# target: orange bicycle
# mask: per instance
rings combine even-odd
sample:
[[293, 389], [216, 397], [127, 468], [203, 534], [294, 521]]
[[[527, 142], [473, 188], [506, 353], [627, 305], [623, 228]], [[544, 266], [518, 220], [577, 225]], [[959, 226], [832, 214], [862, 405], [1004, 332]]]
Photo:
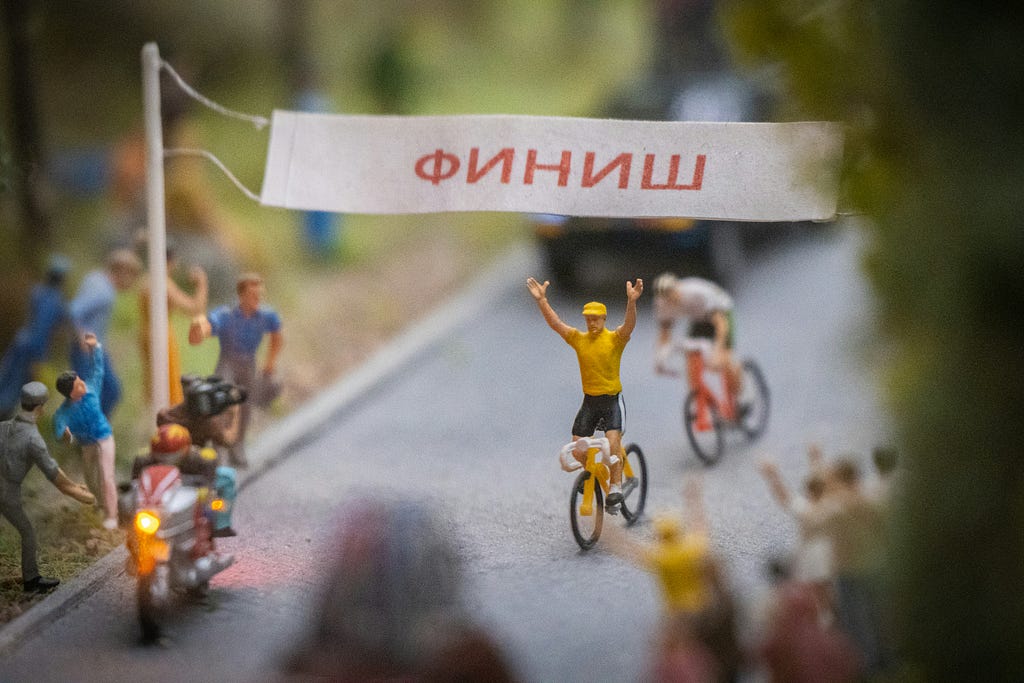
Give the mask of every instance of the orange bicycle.
[[686, 373], [690, 388], [683, 405], [683, 421], [686, 433], [696, 455], [706, 464], [715, 464], [724, 452], [725, 432], [736, 429], [742, 432], [748, 440], [754, 440], [762, 434], [767, 425], [770, 403], [769, 390], [762, 371], [754, 360], [747, 358], [741, 361], [742, 374], [740, 395], [735, 396], [730, 392], [724, 377], [719, 372], [723, 390], [717, 395], [706, 380], [706, 371], [704, 359], [705, 347], [700, 341], [688, 340], [675, 347], [684, 354], [686, 361]]

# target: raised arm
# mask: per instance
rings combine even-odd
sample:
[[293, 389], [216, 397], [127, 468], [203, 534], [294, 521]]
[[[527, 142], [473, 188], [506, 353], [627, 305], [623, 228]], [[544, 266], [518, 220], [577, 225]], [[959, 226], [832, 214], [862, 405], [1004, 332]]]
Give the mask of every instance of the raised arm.
[[547, 324], [557, 333], [564, 338], [570, 333], [573, 328], [562, 321], [550, 305], [546, 297], [546, 291], [549, 285], [548, 280], [541, 284], [535, 278], [531, 277], [527, 279], [527, 286], [531, 294], [535, 299], [540, 310]]
[[276, 366], [277, 359], [284, 343], [282, 331], [278, 330], [269, 334], [269, 341], [267, 353], [263, 370], [265, 374], [272, 374]]
[[643, 289], [643, 280], [638, 277], [634, 283], [627, 281], [626, 284], [627, 302], [624, 322], [616, 330], [616, 334], [626, 339], [629, 339], [635, 327], [636, 321], [636, 301], [641, 296]]
[[776, 500], [783, 508], [788, 509], [790, 504], [790, 494], [782, 480], [777, 467], [774, 462], [767, 459], [762, 459], [759, 463], [758, 467], [762, 475], [766, 481], [773, 496]]
[[190, 280], [194, 286], [194, 294], [190, 296], [177, 285], [174, 281], [168, 278], [167, 287], [168, 302], [170, 307], [180, 310], [187, 315], [195, 316], [206, 310], [208, 302], [208, 279], [204, 270], [198, 266], [194, 266], [190, 271]]

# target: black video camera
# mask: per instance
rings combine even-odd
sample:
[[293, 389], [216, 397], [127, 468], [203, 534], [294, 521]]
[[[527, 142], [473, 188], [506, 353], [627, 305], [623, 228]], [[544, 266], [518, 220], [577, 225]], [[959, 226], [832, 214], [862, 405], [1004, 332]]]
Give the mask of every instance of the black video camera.
[[219, 414], [229, 407], [245, 402], [248, 392], [243, 388], [224, 380], [217, 376], [213, 375], [205, 377], [198, 377], [190, 383], [185, 392], [186, 407], [190, 415], [201, 417], [211, 417]]

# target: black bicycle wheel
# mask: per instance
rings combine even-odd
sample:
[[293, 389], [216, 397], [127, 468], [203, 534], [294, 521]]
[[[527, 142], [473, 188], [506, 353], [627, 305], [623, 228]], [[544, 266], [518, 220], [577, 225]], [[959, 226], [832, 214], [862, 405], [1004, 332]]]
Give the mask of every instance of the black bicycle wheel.
[[748, 439], [756, 439], [763, 433], [767, 425], [769, 415], [770, 401], [769, 389], [760, 368], [753, 360], [748, 359], [743, 361], [742, 366], [743, 375], [742, 379], [743, 387], [740, 398], [737, 402], [738, 424]]
[[594, 546], [599, 538], [602, 529], [604, 509], [602, 488], [598, 482], [594, 482], [594, 493], [593, 508], [590, 515], [580, 515], [580, 507], [583, 503], [584, 482], [591, 476], [590, 472], [584, 471], [579, 474], [574, 483], [570, 499], [570, 519], [572, 531], [576, 541], [583, 550], [588, 550]]
[[622, 490], [624, 499], [621, 505], [622, 513], [628, 525], [634, 524], [643, 512], [647, 496], [648, 480], [647, 466], [642, 450], [636, 443], [626, 445], [625, 452], [625, 457], [631, 468], [633, 476], [628, 478], [623, 473], [623, 481]]
[[697, 403], [698, 395], [696, 391], [691, 391], [684, 402], [683, 411], [683, 420], [686, 433], [696, 455], [706, 464], [714, 464], [720, 459], [724, 448], [724, 430], [722, 421], [716, 408], [709, 403], [706, 407], [711, 425], [705, 425], [703, 429], [699, 428], [697, 424]]

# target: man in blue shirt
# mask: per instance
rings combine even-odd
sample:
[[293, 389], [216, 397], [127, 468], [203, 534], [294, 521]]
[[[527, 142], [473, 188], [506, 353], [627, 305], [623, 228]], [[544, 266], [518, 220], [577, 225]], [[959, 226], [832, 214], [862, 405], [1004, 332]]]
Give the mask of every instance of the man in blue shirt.
[[72, 371], [63, 372], [56, 380], [56, 388], [66, 399], [54, 414], [53, 420], [56, 437], [69, 443], [73, 440], [81, 445], [84, 472], [87, 484], [103, 507], [105, 515], [103, 526], [111, 530], [117, 528], [117, 495], [115, 479], [115, 444], [112, 429], [100, 406], [99, 395], [104, 373], [104, 353], [94, 334], [88, 333], [82, 338], [84, 349], [92, 363], [84, 377]]
[[[137, 256], [129, 249], [117, 249], [108, 255], [104, 269], [97, 269], [87, 273], [81, 282], [74, 298], [68, 306], [70, 315], [80, 335], [91, 332], [96, 335], [100, 345], [105, 343], [112, 313], [118, 292], [124, 292], [132, 287], [142, 271], [142, 266]], [[120, 400], [122, 392], [121, 383], [110, 361], [109, 355], [104, 354], [105, 371], [99, 396], [102, 412], [109, 418]], [[87, 373], [92, 361], [76, 339], [72, 344], [70, 354], [72, 368], [80, 375]]]
[[[251, 401], [265, 406], [272, 397], [267, 394], [283, 342], [280, 316], [272, 309], [261, 304], [264, 292], [263, 279], [257, 274], [249, 273], [240, 277], [237, 282], [238, 303], [235, 307], [222, 306], [215, 309], [206, 316], [199, 315], [193, 320], [189, 334], [190, 344], [198, 344], [211, 336], [218, 336], [220, 343], [220, 351], [215, 371], [216, 375], [245, 389], [250, 399], [242, 403], [238, 439], [228, 452], [230, 463], [239, 468], [247, 465], [244, 447], [245, 434], [251, 413]], [[265, 334], [269, 340], [261, 376], [257, 376], [256, 354]]]

